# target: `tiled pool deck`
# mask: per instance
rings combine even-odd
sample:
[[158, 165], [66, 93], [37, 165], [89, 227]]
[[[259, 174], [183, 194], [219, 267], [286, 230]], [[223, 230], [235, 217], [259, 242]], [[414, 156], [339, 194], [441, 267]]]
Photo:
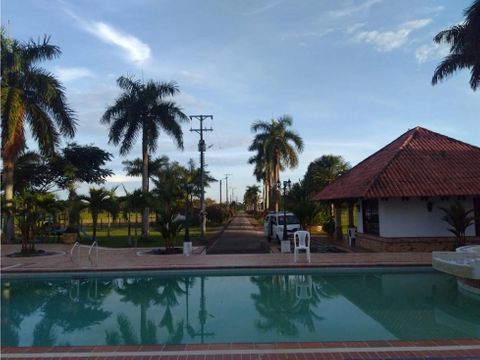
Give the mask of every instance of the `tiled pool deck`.
[[148, 255], [138, 256], [137, 253], [145, 249], [99, 249], [98, 264], [92, 255], [92, 262], [88, 257], [88, 247], [82, 247], [80, 251], [80, 257], [76, 252], [72, 259], [69, 254], [72, 245], [42, 245], [41, 248], [48, 251], [56, 251], [64, 255], [23, 258], [11, 258], [3, 256], [19, 249], [18, 245], [3, 245], [1, 249], [2, 259], [2, 272], [74, 271], [142, 270], [192, 269], [225, 268], [291, 267], [380, 266], [431, 266], [431, 253], [313, 253], [311, 257], [311, 263], [306, 262], [304, 256], [300, 256], [298, 263], [293, 263], [293, 254], [272, 253], [267, 254], [205, 255], [201, 255], [203, 248], [196, 248], [193, 256], [173, 255]]
[[[355, 342], [254, 344], [164, 345], [141, 346], [59, 347], [46, 348], [30, 347], [3, 347], [1, 357], [7, 359], [117, 359], [211, 360], [279, 360], [350, 359], [480, 359], [480, 339], [464, 339], [466, 340], [384, 341]], [[167, 256], [151, 255], [138, 256], [137, 252], [142, 249], [100, 249], [98, 264], [89, 260], [86, 248], [81, 248], [80, 256], [69, 257], [70, 245], [42, 245], [41, 249], [60, 252], [64, 255], [30, 258], [10, 258], [3, 256], [18, 250], [18, 245], [3, 245], [1, 249], [2, 272], [38, 272], [148, 270], [196, 269], [301, 267], [408, 266], [431, 266], [431, 253], [355, 253], [333, 254], [312, 254], [312, 261], [309, 265], [302, 257], [299, 263], [293, 263], [293, 254], [223, 255], [201, 255], [203, 249], [197, 248], [193, 256], [171, 255]]]

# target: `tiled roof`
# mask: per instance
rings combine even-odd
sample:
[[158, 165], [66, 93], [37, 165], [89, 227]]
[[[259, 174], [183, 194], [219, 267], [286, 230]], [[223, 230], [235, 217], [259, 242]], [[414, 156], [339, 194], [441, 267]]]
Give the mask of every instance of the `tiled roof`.
[[399, 197], [480, 195], [480, 148], [462, 142], [421, 127], [417, 127], [408, 131], [395, 140], [364, 160], [313, 196], [313, 200], [334, 200], [360, 198], [378, 198]]

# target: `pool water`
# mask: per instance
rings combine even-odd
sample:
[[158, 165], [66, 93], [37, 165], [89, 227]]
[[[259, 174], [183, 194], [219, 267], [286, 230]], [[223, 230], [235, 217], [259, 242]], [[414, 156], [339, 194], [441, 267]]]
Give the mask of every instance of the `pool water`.
[[480, 338], [480, 299], [468, 297], [459, 292], [454, 277], [425, 268], [409, 269], [325, 269], [302, 271], [293, 270], [208, 272], [201, 271], [116, 274], [72, 274], [60, 276], [45, 275], [25, 277], [2, 277], [1, 346], [125, 345], [172, 343], [209, 343], [342, 341]]

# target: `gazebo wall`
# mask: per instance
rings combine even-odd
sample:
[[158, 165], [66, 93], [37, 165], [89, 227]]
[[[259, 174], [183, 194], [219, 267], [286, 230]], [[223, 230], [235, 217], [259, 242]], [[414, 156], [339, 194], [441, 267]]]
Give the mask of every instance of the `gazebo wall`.
[[[385, 238], [412, 237], [451, 237], [452, 233], [448, 231], [449, 225], [442, 219], [445, 214], [440, 208], [449, 208], [451, 204], [459, 200], [467, 211], [473, 209], [473, 198], [458, 199], [457, 197], [442, 198], [436, 197], [431, 198], [407, 198], [403, 199], [399, 198], [392, 198], [383, 200], [379, 200], [379, 218], [380, 236]], [[475, 236], [475, 226], [472, 225], [467, 228], [466, 236]]]

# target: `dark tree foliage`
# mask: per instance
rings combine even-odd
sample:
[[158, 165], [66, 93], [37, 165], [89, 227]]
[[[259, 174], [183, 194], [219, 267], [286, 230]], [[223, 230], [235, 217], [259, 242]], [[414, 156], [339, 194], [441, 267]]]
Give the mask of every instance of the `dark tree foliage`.
[[80, 145], [73, 143], [66, 146], [59, 154], [53, 157], [45, 157], [33, 151], [25, 152], [19, 156], [15, 164], [15, 192], [20, 193], [25, 190], [36, 191], [47, 191], [57, 187], [63, 189], [73, 186], [76, 182], [80, 182], [100, 184], [105, 182], [106, 177], [112, 175], [113, 171], [105, 167], [106, 163], [111, 160], [111, 154], [93, 145]]
[[78, 182], [101, 184], [105, 182], [106, 177], [112, 175], [113, 171], [104, 167], [107, 162], [111, 160], [113, 155], [93, 145], [79, 145], [76, 143], [72, 143], [62, 150], [62, 155], [56, 162], [55, 159], [53, 165], [58, 165], [58, 171], [57, 183], [59, 187], [64, 188], [68, 187], [71, 183]]
[[304, 178], [306, 192], [310, 195], [319, 191], [338, 177], [350, 169], [350, 164], [344, 160], [342, 156], [336, 155], [324, 155], [309, 164], [307, 171]]
[[470, 86], [475, 92], [480, 84], [480, 0], [475, 0], [470, 7], [466, 9], [464, 13], [465, 17], [464, 21], [447, 29], [442, 31], [435, 36], [434, 41], [438, 44], [444, 43], [450, 45], [450, 52], [437, 67], [432, 78], [432, 84], [434, 85], [448, 77], [459, 70], [466, 69], [470, 69]]

